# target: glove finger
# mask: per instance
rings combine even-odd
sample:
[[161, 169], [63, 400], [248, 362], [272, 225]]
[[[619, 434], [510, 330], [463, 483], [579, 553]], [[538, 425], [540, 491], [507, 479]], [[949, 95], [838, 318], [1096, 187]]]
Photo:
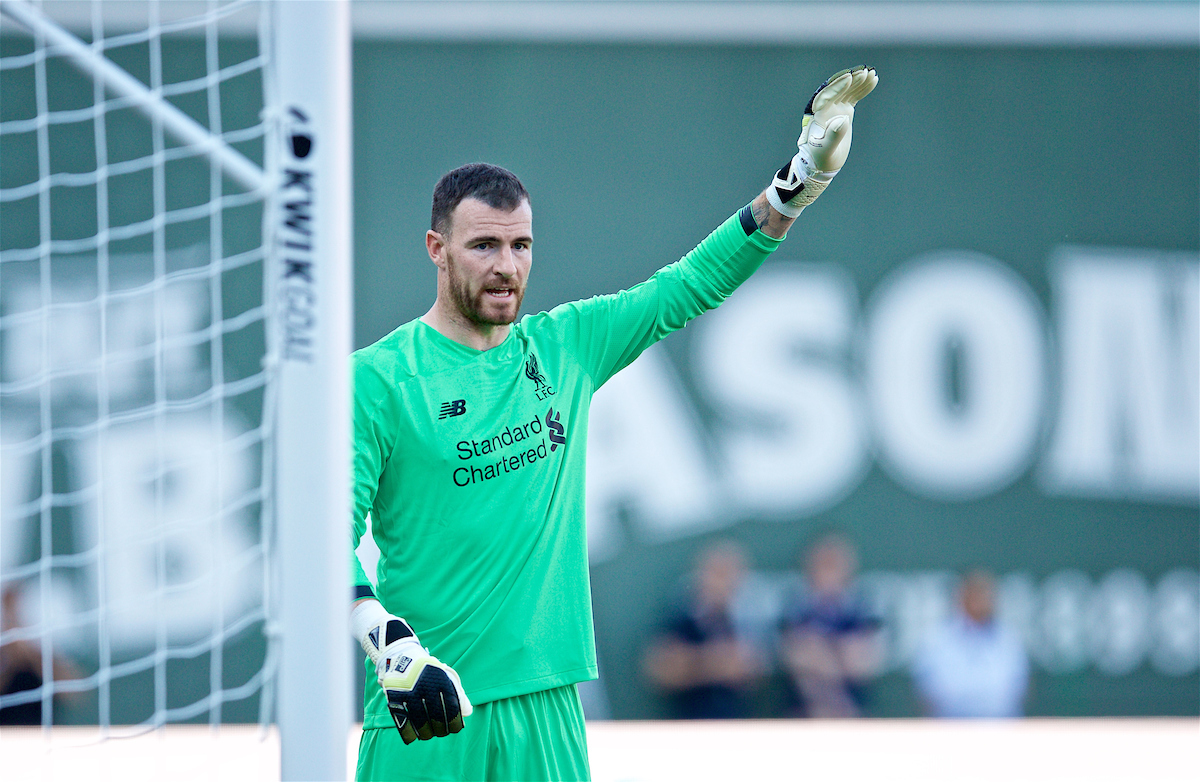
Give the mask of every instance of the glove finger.
[[440, 665], [433, 665], [426, 668], [418, 682], [417, 688], [423, 699], [423, 703], [427, 711], [430, 727], [434, 735], [441, 737], [449, 734], [448, 723], [459, 714], [459, 704], [457, 699], [455, 682], [449, 676], [449, 669]]
[[868, 72], [865, 67], [860, 66], [852, 71], [852, 79], [842, 99], [853, 104], [857, 101], [863, 86], [866, 82], [868, 77]]
[[391, 714], [402, 739], [406, 745], [415, 742], [418, 738], [416, 732], [413, 728], [410, 721], [403, 715], [393, 710]]
[[825, 108], [832, 103], [841, 101], [842, 97], [853, 81], [853, 74], [849, 71], [843, 71], [831, 78], [827, 85], [818, 91], [810, 103], [812, 109], [811, 113], [817, 115]]
[[827, 133], [827, 127], [820, 123], [814, 122], [809, 125], [809, 131], [805, 141], [810, 147], [818, 149], [825, 147], [824, 141]]
[[436, 710], [440, 709], [440, 712], [436, 718], [447, 725], [461, 715], [461, 706], [456, 691], [452, 688], [440, 693], [440, 703]]
[[405, 718], [406, 723], [421, 740], [432, 738], [432, 733], [428, 725], [429, 717], [423, 700], [397, 691], [387, 691], [387, 696], [389, 708], [393, 713], [395, 719], [397, 714]]
[[832, 150], [838, 145], [850, 130], [851, 124], [850, 117], [846, 115], [837, 115], [828, 123], [822, 145], [827, 150]]
[[867, 95], [874, 89], [878, 82], [878, 77], [875, 69], [868, 66], [861, 66], [861, 69], [856, 76], [861, 75], [861, 78], [856, 78], [856, 82], [846, 100], [852, 104], [856, 103]]
[[860, 93], [856, 100], [860, 100], [874, 90], [878, 83], [878, 76], [877, 71], [873, 68], [866, 68], [867, 74], [863, 84], [860, 89]]
[[426, 702], [423, 699], [415, 698], [409, 701], [408, 708], [409, 720], [416, 731], [418, 738], [422, 740], [427, 740], [434, 737], [434, 732], [430, 723], [430, 717], [426, 706]]
[[809, 146], [813, 151], [815, 163], [819, 164], [821, 160], [828, 158], [832, 154], [848, 131], [850, 124], [850, 118], [845, 115], [838, 115], [831, 118], [826, 127], [821, 128], [821, 132], [810, 135]]
[[832, 75], [821, 84], [814, 93], [806, 107], [805, 113], [810, 115], [814, 113], [814, 104], [821, 95], [828, 87], [832, 83], [851, 71], [847, 69], [838, 72]]
[[[450, 731], [449, 726], [451, 719], [450, 705], [447, 701], [448, 693], [439, 693], [433, 697], [428, 705], [430, 716], [430, 726], [435, 736], [442, 737], [449, 735]], [[457, 704], [455, 704], [454, 716], [457, 716]]]

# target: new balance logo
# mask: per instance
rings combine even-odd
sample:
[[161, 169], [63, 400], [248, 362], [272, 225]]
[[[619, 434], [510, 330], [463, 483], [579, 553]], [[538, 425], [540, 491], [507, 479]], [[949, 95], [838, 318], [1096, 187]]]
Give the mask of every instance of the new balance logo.
[[439, 420], [449, 417], [453, 417], [463, 415], [466, 411], [466, 402], [462, 399], [443, 403], [440, 408]]

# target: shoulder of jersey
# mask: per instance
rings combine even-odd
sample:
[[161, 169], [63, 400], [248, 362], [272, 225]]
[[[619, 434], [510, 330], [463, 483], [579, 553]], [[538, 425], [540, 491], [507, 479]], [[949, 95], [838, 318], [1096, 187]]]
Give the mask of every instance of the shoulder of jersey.
[[556, 322], [562, 318], [569, 310], [573, 302], [560, 305], [549, 311], [544, 310], [537, 313], [524, 315], [516, 325], [519, 334], [527, 335], [536, 333], [548, 328], [555, 328]]
[[411, 359], [418, 321], [414, 320], [402, 325], [376, 342], [354, 352], [351, 357], [354, 370], [357, 376], [367, 370], [387, 377], [393, 381], [417, 375]]

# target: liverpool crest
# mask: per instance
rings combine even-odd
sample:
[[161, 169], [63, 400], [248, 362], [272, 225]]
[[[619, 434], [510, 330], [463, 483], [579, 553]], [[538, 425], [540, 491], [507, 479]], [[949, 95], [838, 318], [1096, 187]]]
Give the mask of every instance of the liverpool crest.
[[536, 354], [531, 352], [525, 363], [525, 376], [535, 384], [534, 388], [534, 392], [539, 400], [544, 400], [555, 393], [552, 387], [549, 385], [545, 376], [540, 370]]

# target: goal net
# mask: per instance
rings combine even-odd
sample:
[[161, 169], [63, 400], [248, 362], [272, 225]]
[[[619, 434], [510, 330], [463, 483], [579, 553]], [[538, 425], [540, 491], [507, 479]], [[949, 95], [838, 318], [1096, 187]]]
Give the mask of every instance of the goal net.
[[[342, 377], [348, 346], [348, 271], [337, 281], [321, 253], [348, 252], [345, 226], [329, 227], [311, 195], [324, 187], [325, 203], [350, 196], [327, 172], [349, 164], [331, 149], [329, 125], [348, 127], [348, 104], [312, 105], [349, 84], [295, 86], [308, 63], [285, 75], [289, 62], [342, 56], [348, 77], [348, 42], [330, 38], [346, 15], [340, 3], [298, 4], [247, 1], [44, 3], [0, 1], [0, 629], [0, 724], [94, 725], [96, 738], [131, 735], [174, 722], [280, 722], [283, 708], [305, 708], [307, 694], [286, 693], [288, 656], [336, 666], [339, 653], [322, 648], [332, 631], [347, 674], [329, 676], [333, 688], [348, 685], [345, 628], [337, 626], [336, 601], [312, 603], [297, 580], [347, 601], [342, 573], [343, 553], [321, 531], [301, 550], [288, 537], [308, 538], [315, 522], [344, 531], [329, 512], [344, 486], [335, 467], [303, 460], [315, 443], [338, 442], [344, 397], [304, 373]], [[310, 705], [319, 710], [340, 697], [347, 709], [330, 711], [338, 757], [329, 762], [342, 775], [349, 688]], [[290, 495], [322, 473], [333, 487], [298, 499]], [[303, 603], [312, 618], [307, 628], [288, 623]], [[303, 634], [318, 637], [314, 652], [298, 652]], [[288, 20], [294, 4], [314, 19]], [[285, 778], [290, 734], [283, 730]], [[287, 572], [304, 562], [302, 579]]]

